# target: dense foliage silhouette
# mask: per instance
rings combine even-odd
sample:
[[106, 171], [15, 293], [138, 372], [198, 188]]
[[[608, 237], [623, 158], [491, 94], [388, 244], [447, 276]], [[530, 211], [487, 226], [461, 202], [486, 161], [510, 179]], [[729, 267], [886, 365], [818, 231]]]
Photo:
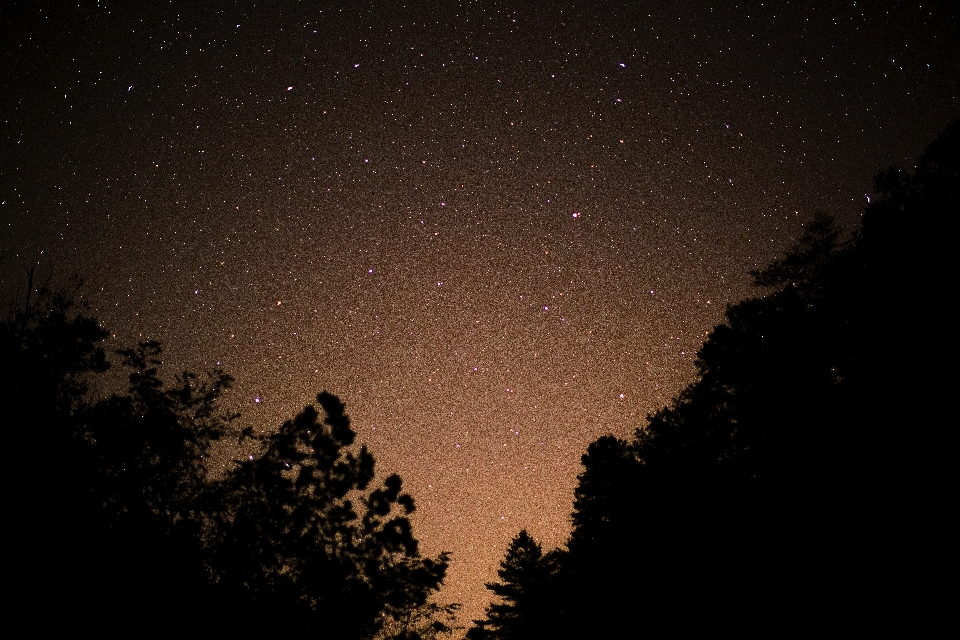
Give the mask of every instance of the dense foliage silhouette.
[[466, 635], [467, 640], [505, 640], [519, 638], [541, 637], [551, 626], [556, 613], [550, 609], [553, 599], [550, 592], [551, 580], [559, 567], [559, 551], [544, 555], [541, 546], [525, 530], [521, 530], [511, 543], [498, 571], [500, 581], [485, 585], [498, 599], [486, 607], [486, 618], [476, 622]]
[[[946, 593], [931, 585], [953, 536], [946, 510], [954, 481], [947, 455], [950, 441], [943, 421], [947, 399], [946, 363], [929, 341], [939, 339], [945, 309], [940, 301], [948, 287], [941, 232], [960, 209], [960, 121], [949, 126], [920, 157], [913, 175], [894, 167], [876, 176], [877, 197], [866, 207], [860, 228], [845, 242], [832, 217], [818, 213], [794, 247], [784, 257], [751, 274], [764, 294], [731, 306], [698, 353], [696, 380], [627, 440], [604, 436], [588, 446], [575, 495], [571, 534], [559, 569], [551, 573], [552, 637], [615, 637], [647, 631], [746, 629], [767, 632], [805, 627], [844, 626], [855, 629], [901, 625], [915, 630], [946, 610]], [[499, 610], [510, 610], [509, 628], [520, 628], [534, 618], [512, 606], [509, 594], [500, 594]], [[514, 637], [483, 633], [492, 626], [484, 620], [471, 631], [474, 637]], [[503, 563], [517, 556], [516, 540]]]
[[[380, 487], [363, 495], [374, 476], [374, 459], [364, 446], [356, 453], [348, 449], [356, 437], [340, 401], [326, 391], [316, 398], [325, 416], [309, 405], [295, 419], [285, 422], [278, 431], [263, 437], [263, 449], [251, 459], [240, 463], [222, 483], [226, 506], [216, 514], [216, 538], [211, 545], [211, 564], [217, 583], [230, 590], [247, 611], [260, 611], [271, 619], [281, 615], [287, 624], [298, 620], [303, 627], [328, 632], [335, 628], [339, 637], [370, 637], [389, 619], [401, 618], [424, 605], [443, 580], [447, 565], [446, 553], [435, 559], [421, 558], [407, 517], [414, 509], [413, 497], [403, 492], [399, 475], [388, 476]], [[355, 501], [362, 506], [359, 514]]]
[[[223, 414], [218, 402], [234, 380], [218, 369], [201, 376], [185, 371], [167, 385], [161, 377], [161, 344], [150, 341], [116, 352], [129, 372], [127, 390], [97, 399], [88, 390], [109, 367], [103, 345], [108, 334], [76, 299], [79, 286], [63, 291], [34, 286], [32, 273], [25, 296], [13, 300], [0, 328], [0, 381], [12, 399], [0, 405], [0, 420], [7, 455], [3, 486], [9, 559], [4, 574], [7, 614], [42, 627], [99, 629], [114, 632], [137, 627], [245, 632], [312, 631], [331, 638], [428, 638], [451, 632], [457, 605], [441, 605], [428, 600], [442, 585], [448, 557], [422, 558], [407, 516], [414, 510], [414, 499], [403, 491], [400, 477], [392, 474], [373, 490], [374, 458], [364, 447], [358, 447], [342, 402], [325, 391], [316, 398], [321, 410], [310, 405], [274, 433], [259, 435], [232, 426], [238, 416]], [[212, 445], [226, 436], [252, 438], [259, 447], [220, 478], [212, 480], [208, 463]], [[56, 616], [44, 613], [55, 605]]]

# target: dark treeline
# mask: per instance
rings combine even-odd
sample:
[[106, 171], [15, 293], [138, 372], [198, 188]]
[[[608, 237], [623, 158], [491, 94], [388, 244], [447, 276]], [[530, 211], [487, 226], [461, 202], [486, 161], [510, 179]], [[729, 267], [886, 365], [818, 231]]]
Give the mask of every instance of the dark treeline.
[[[698, 378], [627, 441], [606, 436], [589, 445], [575, 495], [571, 534], [565, 548], [546, 552], [524, 531], [513, 540], [490, 589], [497, 599], [469, 632], [468, 638], [613, 637], [690, 629], [784, 631], [798, 627], [922, 625], [944, 610], [951, 592], [934, 589], [939, 574], [949, 581], [953, 480], [948, 451], [946, 348], [952, 338], [942, 320], [949, 290], [944, 235], [960, 208], [960, 123], [954, 123], [929, 146], [912, 173], [893, 168], [877, 175], [876, 194], [851, 238], [844, 241], [832, 218], [818, 214], [787, 256], [752, 274], [761, 296], [731, 306], [697, 355]], [[357, 442], [341, 401], [328, 393], [268, 435], [241, 428], [219, 406], [233, 379], [220, 370], [162, 378], [161, 345], [149, 341], [115, 353], [128, 375], [127, 389], [102, 398], [89, 391], [111, 368], [104, 346], [108, 333], [77, 301], [76, 291], [35, 286], [31, 279], [25, 295], [8, 294], [9, 312], [0, 323], [0, 420], [4, 451], [3, 475], [5, 612], [34, 628], [310, 633], [329, 638], [427, 638], [450, 632], [456, 605], [440, 606], [430, 599], [443, 582], [449, 558], [421, 556], [408, 517], [415, 505], [396, 474], [375, 483], [373, 456]], [[214, 443], [233, 437], [253, 453], [213, 479], [208, 464]]]
[[[24, 629], [56, 628], [129, 634], [160, 630], [183, 632], [308, 632], [328, 638], [426, 638], [449, 632], [456, 605], [441, 606], [429, 600], [442, 584], [448, 562], [446, 553], [434, 558], [421, 557], [408, 517], [415, 505], [396, 474], [374, 484], [374, 459], [365, 447], [354, 446], [355, 435], [340, 400], [326, 392], [276, 431], [265, 436], [234, 426], [236, 416], [224, 415], [218, 402], [233, 380], [220, 370], [200, 376], [185, 371], [169, 384], [161, 378], [161, 347], [152, 341], [116, 353], [129, 372], [127, 391], [96, 399], [88, 390], [110, 367], [103, 345], [108, 333], [76, 301], [76, 292], [34, 286], [32, 275], [25, 296], [10, 296], [10, 311], [0, 326], [0, 384], [7, 395], [0, 407], [5, 464], [1, 465], [4, 514], [4, 611]], [[220, 478], [212, 479], [207, 465], [212, 445], [223, 438], [238, 438], [253, 454], [237, 462]]]
[[943, 234], [960, 211], [960, 125], [957, 121], [934, 140], [910, 174], [894, 167], [876, 176], [877, 195], [865, 210], [860, 228], [845, 242], [831, 217], [819, 213], [787, 256], [751, 274], [762, 295], [731, 306], [698, 353], [696, 379], [627, 441], [608, 436], [593, 442], [583, 457], [567, 548], [547, 553], [523, 530], [512, 542], [501, 565], [499, 582], [487, 585], [497, 598], [467, 638], [590, 637], [635, 637], [644, 632], [745, 631], [776, 635], [798, 628], [864, 630], [902, 625], [915, 631], [943, 616], [951, 596], [952, 550], [953, 473], [946, 457], [951, 441], [946, 348], [955, 341], [943, 322], [949, 290]]

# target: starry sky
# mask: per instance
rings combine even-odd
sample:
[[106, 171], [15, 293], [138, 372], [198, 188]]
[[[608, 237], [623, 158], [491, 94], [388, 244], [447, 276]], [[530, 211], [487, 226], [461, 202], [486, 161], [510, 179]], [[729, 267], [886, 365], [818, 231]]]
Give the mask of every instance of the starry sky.
[[[499, 561], [509, 541], [524, 527], [548, 548], [565, 541], [580, 455], [603, 433], [627, 436], [692, 379], [696, 351], [727, 305], [754, 293], [747, 273], [785, 251], [817, 209], [836, 215], [849, 230], [857, 224], [878, 170], [894, 163], [909, 167], [935, 134], [960, 114], [960, 10], [953, 2], [849, 1], [508, 2], [504, 1], [312, 2], [130, 2], [95, 1], [3, 3], [0, 38], [0, 281], [5, 295], [23, 284], [30, 265], [56, 282], [79, 272], [94, 312], [113, 333], [111, 349], [149, 338], [163, 340], [171, 370], [222, 367], [238, 380], [226, 403], [243, 414], [239, 422], [265, 431], [290, 418], [323, 388], [340, 396], [383, 476], [397, 471], [418, 502], [413, 524], [425, 553], [453, 552], [442, 600], [463, 602], [463, 621], [480, 616]], [[237, 453], [226, 448], [214, 463], [222, 470]]]

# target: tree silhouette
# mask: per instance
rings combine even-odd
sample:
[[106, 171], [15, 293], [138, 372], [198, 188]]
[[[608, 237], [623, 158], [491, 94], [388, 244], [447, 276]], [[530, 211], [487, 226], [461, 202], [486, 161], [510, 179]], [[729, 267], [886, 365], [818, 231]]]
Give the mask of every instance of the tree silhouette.
[[946, 360], [920, 338], [944, 330], [942, 298], [948, 287], [941, 230], [960, 209], [960, 122], [952, 124], [923, 153], [913, 174], [894, 168], [877, 175], [877, 196], [865, 210], [862, 224], [846, 242], [832, 217], [818, 213], [788, 253], [752, 275], [763, 295], [732, 305], [697, 354], [697, 377], [670, 405], [654, 413], [629, 441], [604, 436], [588, 447], [576, 492], [569, 552], [552, 580], [556, 614], [569, 637], [616, 636], [651, 630], [739, 628], [772, 629], [785, 625], [855, 624], [859, 627], [923, 624], [917, 612], [946, 606], [944, 593], [928, 587], [930, 567], [937, 566], [950, 543], [945, 509], [954, 480], [947, 452], [952, 450], [942, 417], [948, 396]]
[[550, 631], [552, 617], [556, 612], [550, 611], [552, 579], [559, 566], [557, 553], [544, 555], [541, 547], [524, 529], [511, 542], [498, 572], [499, 582], [487, 583], [486, 587], [499, 599], [487, 606], [486, 619], [475, 622], [466, 637], [471, 640], [502, 640], [533, 637]]
[[333, 638], [427, 638], [450, 632], [457, 605], [439, 605], [428, 600], [444, 580], [448, 557], [422, 558], [408, 518], [415, 504], [397, 475], [388, 476], [379, 487], [366, 491], [374, 476], [374, 459], [364, 447], [354, 447], [355, 435], [338, 399], [325, 391], [317, 397], [325, 417], [311, 405], [273, 434], [255, 437], [250, 427], [239, 435], [261, 441], [259, 454], [238, 464], [223, 480], [211, 481], [207, 464], [213, 443], [235, 430], [218, 405], [233, 379], [218, 369], [201, 376], [185, 371], [169, 385], [161, 378], [162, 348], [153, 340], [116, 352], [129, 372], [127, 389], [96, 401], [88, 392], [89, 381], [109, 368], [102, 343], [108, 334], [76, 301], [77, 289], [62, 291], [33, 287], [32, 276], [26, 297], [14, 302], [0, 326], [0, 380], [17, 401], [0, 405], [4, 443], [12, 455], [2, 467], [11, 559], [4, 576], [12, 607], [24, 613], [45, 605], [57, 593], [59, 617], [40, 618], [42, 625], [78, 625], [115, 633], [131, 622], [173, 632], [189, 621], [192, 629], [229, 632], [314, 630]]
[[211, 597], [203, 561], [203, 538], [210, 525], [211, 513], [221, 508], [208, 480], [208, 457], [213, 444], [225, 435], [234, 416], [224, 414], [217, 408], [221, 395], [232, 385], [232, 378], [219, 370], [209, 371], [204, 378], [185, 371], [168, 387], [160, 377], [162, 348], [158, 342], [149, 341], [118, 352], [130, 373], [127, 393], [114, 395], [87, 407], [76, 418], [87, 443], [87, 471], [86, 502], [83, 506], [85, 552], [80, 554], [82, 564], [72, 569], [76, 574], [96, 578], [86, 596], [89, 608], [118, 607], [134, 612], [154, 613], [163, 608], [175, 608], [186, 615]]
[[223, 484], [226, 509], [218, 515], [217, 538], [211, 545], [211, 566], [218, 581], [249, 609], [275, 616], [282, 612], [286, 624], [324, 631], [343, 638], [370, 636], [390, 620], [395, 620], [424, 605], [443, 580], [448, 561], [445, 553], [434, 559], [421, 557], [407, 517], [415, 509], [411, 495], [402, 492], [402, 480], [395, 474], [386, 478], [380, 487], [364, 494], [374, 475], [374, 459], [364, 446], [352, 452], [355, 436], [340, 400], [325, 391], [316, 397], [324, 416], [313, 406], [307, 406], [295, 419], [285, 422], [278, 431], [262, 438], [263, 448], [253, 459], [240, 462]]
[[422, 605], [397, 613], [391, 620], [387, 620], [375, 636], [375, 640], [435, 640], [445, 635], [449, 636], [463, 628], [456, 624], [457, 618], [457, 613], [461, 608], [459, 603], [440, 604], [436, 602], [428, 601]]
[[102, 343], [108, 334], [75, 298], [81, 282], [75, 281], [64, 291], [35, 285], [31, 269], [25, 295], [11, 300], [5, 317], [0, 324], [0, 384], [8, 398], [0, 406], [0, 435], [6, 455], [2, 469], [2, 494], [6, 517], [5, 537], [9, 550], [5, 577], [13, 592], [9, 594], [15, 607], [24, 600], [41, 597], [50, 575], [75, 557], [77, 533], [82, 530], [84, 494], [90, 485], [91, 475], [85, 436], [75, 416], [85, 408], [89, 377], [109, 368]]
[[[120, 350], [124, 365], [130, 369], [128, 394], [113, 396], [88, 408], [81, 416], [87, 439], [96, 454], [100, 496], [103, 512], [115, 518], [141, 508], [170, 523], [198, 517], [199, 500], [206, 490], [210, 447], [228, 432], [230, 422], [237, 417], [220, 413], [218, 407], [219, 398], [232, 385], [233, 379], [219, 369], [208, 372], [205, 380], [187, 370], [176, 377], [174, 386], [166, 387], [159, 374], [162, 350], [158, 341], [141, 342], [137, 348]], [[138, 495], [124, 497], [123, 492], [132, 490]]]

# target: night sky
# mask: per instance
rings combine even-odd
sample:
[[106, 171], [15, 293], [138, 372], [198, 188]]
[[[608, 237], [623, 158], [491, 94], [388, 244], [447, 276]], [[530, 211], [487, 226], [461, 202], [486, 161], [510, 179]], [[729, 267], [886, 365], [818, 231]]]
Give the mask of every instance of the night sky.
[[[835, 215], [851, 230], [869, 201], [874, 173], [892, 163], [910, 167], [927, 143], [960, 113], [960, 10], [955, 2], [615, 2], [95, 2], [3, 4], [0, 76], [0, 294], [24, 287], [29, 266], [56, 282], [81, 273], [93, 312], [113, 333], [110, 349], [148, 338], [163, 340], [170, 370], [222, 367], [238, 380], [226, 403], [242, 413], [240, 426], [273, 429], [326, 389], [343, 399], [360, 439], [375, 455], [380, 477], [397, 471], [418, 503], [413, 523], [424, 553], [453, 552], [443, 599], [463, 602], [463, 622], [480, 615], [505, 546], [524, 527], [549, 549], [565, 541], [580, 456], [600, 434], [628, 436], [693, 378], [695, 353], [728, 304], [755, 293], [746, 272], [783, 253], [818, 209]], [[222, 450], [214, 466], [223, 470], [238, 451]]]

